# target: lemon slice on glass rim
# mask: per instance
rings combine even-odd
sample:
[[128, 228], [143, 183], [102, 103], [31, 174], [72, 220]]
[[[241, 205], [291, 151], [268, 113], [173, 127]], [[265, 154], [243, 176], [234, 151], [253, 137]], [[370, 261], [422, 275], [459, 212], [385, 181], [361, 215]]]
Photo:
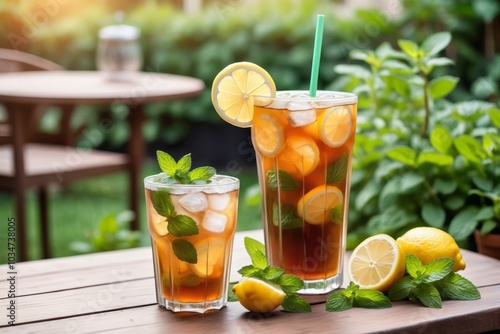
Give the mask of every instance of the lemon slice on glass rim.
[[276, 87], [274, 82], [269, 73], [259, 66], [249, 62], [238, 62], [229, 65], [219, 72], [213, 82], [211, 96], [213, 105], [218, 114], [227, 122], [235, 126], [245, 128], [252, 125], [254, 103], [252, 97], [257, 95], [264, 96], [275, 97], [276, 93]]

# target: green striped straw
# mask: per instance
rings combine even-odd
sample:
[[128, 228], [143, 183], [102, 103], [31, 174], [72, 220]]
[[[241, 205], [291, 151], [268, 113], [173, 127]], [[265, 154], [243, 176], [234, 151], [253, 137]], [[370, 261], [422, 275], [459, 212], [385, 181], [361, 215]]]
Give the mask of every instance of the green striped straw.
[[313, 56], [310, 83], [310, 88], [309, 92], [311, 97], [316, 97], [318, 80], [318, 76], [320, 60], [321, 53], [323, 32], [324, 22], [324, 15], [317, 15], [317, 22], [315, 35]]

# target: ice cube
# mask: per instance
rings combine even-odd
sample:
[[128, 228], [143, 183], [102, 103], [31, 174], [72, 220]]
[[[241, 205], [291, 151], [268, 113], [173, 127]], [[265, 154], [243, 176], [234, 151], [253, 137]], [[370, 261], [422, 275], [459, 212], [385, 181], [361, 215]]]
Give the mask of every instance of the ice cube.
[[334, 106], [339, 103], [338, 102], [330, 99], [331, 100], [320, 100], [312, 102], [313, 107], [318, 108], [329, 108]]
[[306, 111], [311, 109], [312, 107], [312, 106], [309, 101], [293, 101], [289, 103], [288, 102], [287, 108], [288, 110], [293, 111]]
[[228, 219], [226, 215], [222, 213], [216, 212], [209, 210], [208, 209], [205, 213], [202, 223], [202, 227], [207, 230], [211, 232], [218, 233], [222, 233], [224, 230], [226, 226]]
[[201, 212], [207, 210], [208, 206], [208, 202], [207, 197], [204, 193], [191, 193], [193, 194], [188, 194], [179, 199], [179, 202], [181, 206], [185, 209], [190, 212]]
[[316, 121], [316, 111], [312, 109], [308, 109], [310, 110], [288, 112], [287, 115], [288, 120], [292, 127], [300, 127], [305, 126], [311, 124]]
[[273, 101], [272, 102], [272, 103], [267, 106], [267, 108], [278, 109], [286, 109], [290, 101], [288, 100], [283, 100], [277, 99]]
[[208, 205], [211, 210], [222, 211], [226, 209], [228, 205], [230, 200], [230, 196], [226, 193], [227, 194], [213, 194], [209, 196], [208, 197]]

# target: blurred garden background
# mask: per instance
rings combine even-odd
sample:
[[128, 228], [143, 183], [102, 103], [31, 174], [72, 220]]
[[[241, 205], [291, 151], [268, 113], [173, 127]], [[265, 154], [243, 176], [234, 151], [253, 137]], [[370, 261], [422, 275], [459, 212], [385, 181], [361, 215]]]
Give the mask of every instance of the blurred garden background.
[[[259, 64], [271, 74], [279, 90], [308, 88], [316, 14], [326, 15], [318, 88], [323, 89], [348, 90], [360, 94], [358, 128], [354, 156], [348, 246], [352, 248], [367, 235], [385, 232], [397, 237], [413, 226], [435, 226], [449, 231], [463, 247], [474, 249], [471, 233], [476, 227], [491, 231], [500, 227], [500, 2], [496, 0], [378, 0], [375, 8], [372, 1], [228, 0], [101, 0], [3, 0], [0, 4], [0, 47], [30, 52], [58, 63], [70, 70], [94, 70], [99, 29], [114, 22], [114, 12], [125, 11], [125, 23], [139, 27], [144, 61], [143, 70], [192, 76], [204, 80], [206, 88], [199, 98], [181, 102], [159, 103], [147, 106], [143, 132], [148, 144], [142, 176], [159, 172], [154, 153], [159, 148], [178, 158], [191, 151], [194, 165], [213, 165], [218, 171], [239, 177], [242, 181], [238, 230], [261, 228], [255, 159], [248, 129], [240, 129], [224, 123], [213, 109], [210, 98], [211, 83], [216, 74], [228, 64], [244, 60]], [[149, 244], [145, 219], [144, 200], [140, 218], [142, 233], [138, 236], [126, 229], [126, 195], [128, 185], [126, 175], [116, 175], [62, 186], [55, 183], [49, 198], [53, 255], [57, 257], [76, 254], [80, 251], [104, 250]], [[123, 106], [117, 105], [107, 109], [82, 106], [73, 119], [73, 126], [87, 125], [82, 138], [96, 128], [103, 113], [114, 120], [113, 130], [93, 142], [96, 148], [122, 152], [128, 137], [128, 128], [123, 116], [129, 111]], [[33, 192], [30, 196], [28, 219], [31, 259], [38, 259], [38, 221]], [[14, 211], [14, 202], [10, 193], [0, 192], [0, 209], [5, 223]], [[60, 114], [54, 109], [42, 119], [40, 126], [46, 132], [54, 131]], [[0, 242], [4, 245], [6, 228], [0, 231]], [[6, 263], [4, 251], [0, 256], [0, 263]], [[0, 109], [0, 118], [6, 113]]]

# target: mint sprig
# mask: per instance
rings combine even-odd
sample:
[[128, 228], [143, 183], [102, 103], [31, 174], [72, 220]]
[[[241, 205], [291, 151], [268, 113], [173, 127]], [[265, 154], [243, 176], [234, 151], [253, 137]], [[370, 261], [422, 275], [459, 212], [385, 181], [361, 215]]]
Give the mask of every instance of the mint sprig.
[[216, 169], [212, 167], [208, 166], [199, 167], [192, 170], [191, 169], [192, 162], [190, 153], [185, 155], [176, 162], [174, 158], [165, 152], [158, 150], [157, 152], [157, 158], [160, 168], [166, 175], [166, 177], [158, 178], [158, 182], [163, 180], [166, 183], [196, 184], [206, 184], [212, 176], [216, 174]]
[[407, 254], [406, 259], [406, 270], [408, 274], [395, 283], [388, 293], [389, 298], [393, 301], [407, 299], [419, 302], [425, 306], [433, 308], [442, 308], [442, 299], [469, 300], [480, 299], [480, 294], [476, 287], [469, 281], [460, 275], [453, 272], [454, 259], [448, 258], [439, 258], [424, 266], [419, 259], [411, 254]]
[[281, 305], [285, 311], [292, 312], [311, 312], [311, 305], [304, 299], [296, 294], [297, 292], [304, 287], [304, 281], [297, 276], [290, 274], [284, 274], [284, 270], [280, 268], [270, 266], [265, 253], [265, 246], [260, 242], [254, 239], [247, 237], [244, 240], [245, 248], [252, 261], [252, 265], [245, 266], [238, 271], [243, 277], [254, 277], [279, 285], [286, 295]]
[[352, 282], [350, 282], [349, 286], [344, 290], [337, 291], [331, 294], [328, 298], [325, 305], [325, 309], [330, 312], [337, 312], [346, 310], [354, 307], [365, 308], [388, 308], [392, 306], [391, 301], [381, 292], [369, 289], [360, 289], [360, 287]]
[[378, 291], [367, 289], [361, 289], [351, 281], [345, 290], [336, 291], [330, 295], [326, 302], [326, 310], [332, 312], [337, 312], [347, 310], [354, 307], [369, 308], [384, 308], [391, 307], [391, 301], [397, 301], [407, 299], [418, 302], [427, 307], [436, 308], [442, 308], [442, 300], [471, 300], [480, 299], [480, 294], [477, 288], [468, 280], [453, 271], [454, 260], [450, 258], [439, 258], [424, 266], [417, 257], [411, 254], [406, 254], [406, 270], [407, 274], [397, 281], [390, 289], [387, 296]]
[[[178, 239], [173, 240], [172, 245], [174, 253], [178, 259], [193, 264], [197, 263], [197, 254], [196, 249], [192, 243], [182, 237], [192, 236], [199, 234], [199, 229], [195, 221], [187, 215], [179, 214], [176, 211], [169, 192], [167, 188], [161, 188], [156, 191], [152, 191], [150, 196], [153, 206], [158, 214], [164, 217], [167, 223], [167, 229], [170, 234]], [[159, 183], [172, 184], [176, 183], [185, 184], [207, 184], [209, 180], [216, 172], [214, 168], [209, 166], [199, 167], [191, 170], [192, 165], [191, 154], [187, 154], [181, 158], [176, 162], [172, 156], [165, 152], [157, 150], [157, 158], [160, 168], [164, 173], [157, 176], [154, 181]]]

